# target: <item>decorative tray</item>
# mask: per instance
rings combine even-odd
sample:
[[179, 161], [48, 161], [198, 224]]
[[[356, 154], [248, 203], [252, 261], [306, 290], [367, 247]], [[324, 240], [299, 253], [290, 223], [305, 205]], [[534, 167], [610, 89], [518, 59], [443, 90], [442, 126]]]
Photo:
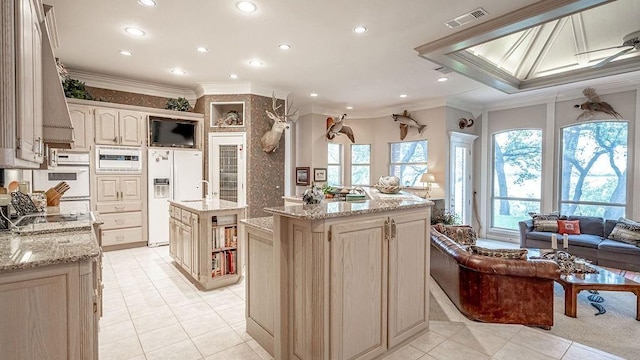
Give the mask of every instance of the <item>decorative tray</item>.
[[395, 194], [399, 192], [402, 188], [399, 186], [388, 186], [377, 184], [372, 186], [382, 193], [389, 194]]

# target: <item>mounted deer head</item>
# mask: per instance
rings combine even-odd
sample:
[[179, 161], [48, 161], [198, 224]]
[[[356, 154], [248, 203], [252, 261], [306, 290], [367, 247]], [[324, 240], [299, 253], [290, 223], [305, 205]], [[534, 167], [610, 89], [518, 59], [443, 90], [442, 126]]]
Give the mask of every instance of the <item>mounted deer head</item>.
[[287, 123], [287, 119], [293, 116], [297, 113], [297, 109], [292, 113], [290, 113], [292, 102], [288, 107], [285, 113], [278, 117], [277, 110], [282, 106], [280, 105], [276, 106], [276, 101], [275, 92], [272, 95], [272, 106], [273, 112], [266, 110], [265, 111], [268, 117], [274, 121], [271, 129], [263, 134], [260, 140], [260, 144], [264, 152], [269, 154], [275, 152], [279, 145], [280, 139], [284, 130], [289, 128], [289, 124]]

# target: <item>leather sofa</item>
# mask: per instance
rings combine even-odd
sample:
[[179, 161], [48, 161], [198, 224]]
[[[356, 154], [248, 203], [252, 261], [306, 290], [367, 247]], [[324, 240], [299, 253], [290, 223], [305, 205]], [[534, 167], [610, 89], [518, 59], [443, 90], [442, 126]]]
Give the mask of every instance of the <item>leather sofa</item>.
[[[568, 235], [568, 253], [586, 259], [597, 265], [640, 272], [640, 248], [630, 244], [618, 241], [606, 239], [613, 230], [617, 221], [599, 217], [579, 216], [567, 216], [566, 220], [579, 220], [581, 235]], [[519, 221], [520, 239], [520, 248], [530, 248], [551, 249], [551, 232], [533, 231], [533, 220]], [[559, 248], [562, 248], [562, 234], [557, 234]]]
[[435, 230], [431, 230], [431, 275], [459, 310], [469, 319], [491, 323], [520, 324], [545, 328], [553, 326], [554, 282], [560, 275], [558, 264], [549, 260], [515, 260], [472, 254], [463, 246]]

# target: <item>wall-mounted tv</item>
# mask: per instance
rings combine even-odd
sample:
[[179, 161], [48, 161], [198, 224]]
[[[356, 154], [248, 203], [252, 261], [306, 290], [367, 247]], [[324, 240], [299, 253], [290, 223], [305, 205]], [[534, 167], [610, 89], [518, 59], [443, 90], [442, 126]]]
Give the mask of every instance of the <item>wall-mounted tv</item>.
[[150, 142], [150, 146], [167, 147], [172, 147], [195, 148], [195, 138], [196, 124], [195, 122], [183, 121], [173, 119], [149, 116]]

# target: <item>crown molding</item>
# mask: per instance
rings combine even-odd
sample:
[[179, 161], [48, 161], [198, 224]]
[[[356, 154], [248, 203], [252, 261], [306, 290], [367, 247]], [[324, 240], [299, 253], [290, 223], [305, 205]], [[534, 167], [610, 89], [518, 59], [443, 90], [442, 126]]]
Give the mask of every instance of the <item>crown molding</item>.
[[194, 104], [196, 100], [196, 94], [192, 89], [186, 88], [182, 88], [144, 82], [88, 72], [72, 69], [68, 69], [70, 77], [82, 81], [88, 86], [113, 90], [161, 97], [174, 98], [182, 97], [187, 99], [190, 103]]
[[207, 95], [245, 94], [250, 94], [271, 97], [274, 93], [277, 99], [286, 99], [291, 92], [275, 88], [267, 85], [254, 82], [242, 81], [230, 81], [228, 82], [213, 82], [199, 83], [195, 90], [197, 98]]

